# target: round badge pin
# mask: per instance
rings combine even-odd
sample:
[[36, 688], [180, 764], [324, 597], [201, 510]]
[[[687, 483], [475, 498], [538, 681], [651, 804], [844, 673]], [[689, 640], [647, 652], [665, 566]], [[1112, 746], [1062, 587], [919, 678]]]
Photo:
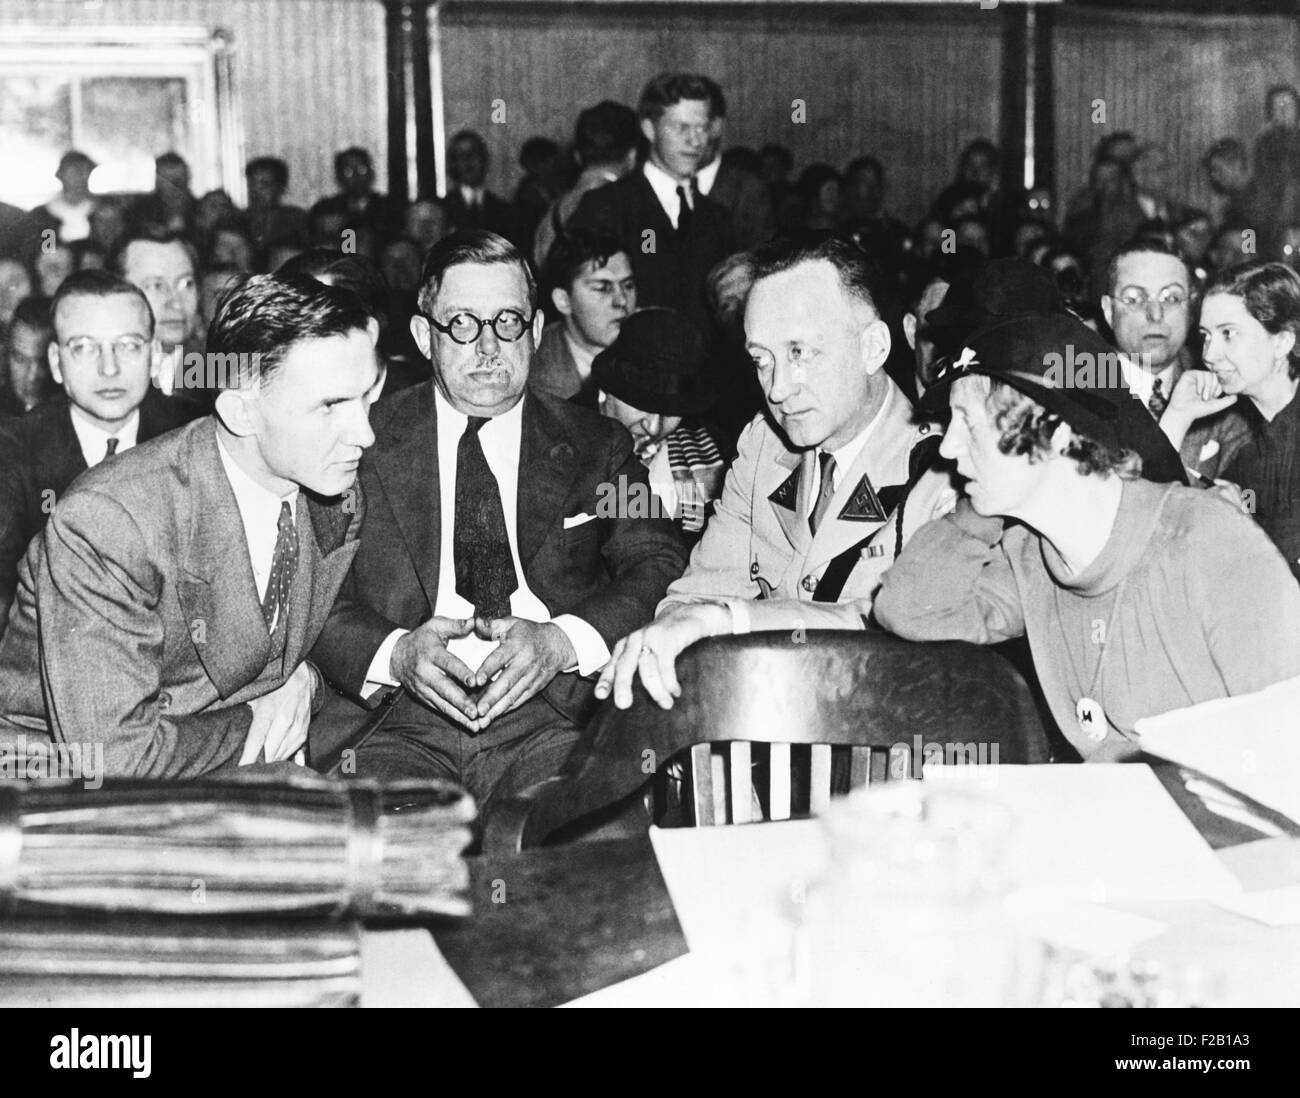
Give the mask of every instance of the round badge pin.
[[1076, 707], [1076, 718], [1081, 732], [1090, 742], [1100, 742], [1106, 737], [1107, 727], [1104, 711], [1099, 703], [1093, 699], [1087, 697], [1083, 697], [1078, 700]]

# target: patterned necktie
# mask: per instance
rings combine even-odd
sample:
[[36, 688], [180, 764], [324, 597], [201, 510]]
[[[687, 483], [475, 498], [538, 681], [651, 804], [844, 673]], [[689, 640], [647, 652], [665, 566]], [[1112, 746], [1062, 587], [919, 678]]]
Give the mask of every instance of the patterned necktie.
[[276, 624], [277, 614], [287, 608], [289, 595], [298, 562], [299, 546], [292, 509], [288, 501], [283, 500], [277, 525], [277, 537], [268, 584], [261, 608], [268, 631], [273, 632]]
[[475, 606], [476, 615], [488, 618], [502, 617], [510, 614], [510, 596], [518, 586], [509, 544], [499, 485], [488, 465], [478, 433], [488, 419], [470, 416], [458, 446], [456, 479], [453, 545], [456, 593]]
[[835, 491], [834, 476], [836, 465], [833, 455], [822, 451], [818, 456], [821, 467], [821, 484], [817, 499], [808, 521], [811, 532], [815, 535], [830, 506]]
[[120, 440], [116, 437], [108, 437], [105, 458], [114, 456], [118, 448]]
[[679, 213], [677, 231], [679, 235], [685, 235], [690, 232], [693, 223], [694, 213], [690, 198], [693, 192], [693, 177], [677, 187], [676, 192], [679, 199]]
[[1158, 422], [1169, 403], [1168, 397], [1164, 394], [1162, 380], [1156, 377], [1153, 384], [1152, 393], [1147, 405], [1150, 412]]

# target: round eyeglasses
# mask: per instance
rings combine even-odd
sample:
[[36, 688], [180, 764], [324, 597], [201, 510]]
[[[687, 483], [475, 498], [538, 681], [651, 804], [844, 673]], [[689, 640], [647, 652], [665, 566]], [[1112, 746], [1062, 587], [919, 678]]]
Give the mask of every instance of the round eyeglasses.
[[150, 346], [149, 341], [139, 336], [125, 336], [109, 341], [98, 341], [88, 336], [70, 338], [63, 346], [71, 362], [84, 366], [98, 363], [103, 347], [111, 348], [114, 360], [120, 362], [137, 362], [146, 355]]
[[515, 309], [503, 309], [490, 320], [483, 320], [467, 312], [461, 312], [453, 315], [445, 325], [430, 317], [426, 317], [432, 326], [450, 337], [454, 341], [461, 344], [471, 344], [479, 340], [484, 326], [490, 326], [498, 339], [505, 342], [514, 342], [521, 338], [528, 329], [536, 315], [527, 318]]
[[1189, 299], [1188, 291], [1180, 286], [1173, 285], [1164, 288], [1153, 299], [1142, 289], [1134, 287], [1127, 287], [1118, 296], [1118, 300], [1126, 307], [1132, 309], [1147, 309], [1152, 300], [1157, 301], [1162, 308], [1177, 308], [1187, 303]]

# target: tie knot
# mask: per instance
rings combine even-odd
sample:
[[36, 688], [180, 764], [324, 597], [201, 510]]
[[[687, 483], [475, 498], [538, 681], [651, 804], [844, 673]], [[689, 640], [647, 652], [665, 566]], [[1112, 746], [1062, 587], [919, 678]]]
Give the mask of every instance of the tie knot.
[[292, 530], [294, 524], [293, 511], [288, 501], [282, 501], [277, 526], [278, 531]]
[[110, 457], [116, 454], [120, 440], [116, 437], [109, 437], [107, 440], [106, 456]]
[[471, 434], [477, 434], [486, 423], [489, 422], [490, 417], [479, 417], [469, 416], [467, 419], [466, 433]]
[[835, 459], [833, 455], [828, 452], [821, 451], [818, 456], [823, 480], [823, 484], [827, 484], [833, 476], [835, 465]]
[[1163, 384], [1162, 379], [1156, 378], [1153, 383], [1153, 395], [1158, 397], [1163, 395]]

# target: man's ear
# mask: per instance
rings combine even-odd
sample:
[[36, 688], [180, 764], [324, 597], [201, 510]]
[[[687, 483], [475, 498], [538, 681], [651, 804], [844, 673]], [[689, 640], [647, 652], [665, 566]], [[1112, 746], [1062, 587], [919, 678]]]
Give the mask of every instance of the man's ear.
[[380, 333], [380, 328], [378, 320], [372, 316], [367, 323], [367, 333], [370, 339], [372, 346], [377, 346]]
[[410, 331], [422, 355], [427, 359], [432, 359], [432, 330], [427, 318], [418, 314], [411, 316], [410, 325]]
[[257, 421], [255, 405], [258, 395], [256, 389], [242, 388], [221, 390], [216, 399], [215, 410], [223, 425], [237, 437], [248, 437], [256, 433]]
[[51, 374], [55, 382], [61, 386], [63, 385], [63, 378], [59, 353], [59, 349], [57, 344], [52, 340], [47, 349], [47, 360], [50, 368]]
[[534, 315], [532, 323], [532, 328], [533, 344], [535, 349], [539, 345], [546, 320], [544, 310], [539, 307], [535, 307]]
[[860, 354], [867, 373], [871, 375], [879, 371], [888, 359], [892, 341], [888, 326], [883, 320], [877, 318], [869, 323], [863, 330], [859, 338]]
[[909, 312], [904, 315], [902, 322], [903, 331], [907, 342], [911, 350], [915, 351], [916, 347], [916, 336], [918, 325], [917, 317], [913, 312]]
[[151, 370], [151, 379], [164, 395], [171, 396], [175, 388], [177, 370], [181, 363], [183, 352], [183, 344], [178, 344], [169, 352], [164, 351], [160, 342], [156, 338], [152, 341]]
[[551, 292], [551, 300], [555, 307], [563, 316], [568, 317], [572, 315], [572, 305], [570, 295], [567, 291], [559, 287], [555, 287]]
[[647, 118], [640, 120], [640, 125], [641, 131], [647, 141], [653, 144], [655, 140], [655, 125], [653, 120]]
[[1114, 308], [1114, 299], [1108, 294], [1102, 294], [1100, 301], [1102, 312], [1108, 326], [1114, 328], [1112, 319]]
[[1287, 358], [1296, 346], [1296, 334], [1287, 328], [1280, 332], [1272, 335], [1276, 359]]

